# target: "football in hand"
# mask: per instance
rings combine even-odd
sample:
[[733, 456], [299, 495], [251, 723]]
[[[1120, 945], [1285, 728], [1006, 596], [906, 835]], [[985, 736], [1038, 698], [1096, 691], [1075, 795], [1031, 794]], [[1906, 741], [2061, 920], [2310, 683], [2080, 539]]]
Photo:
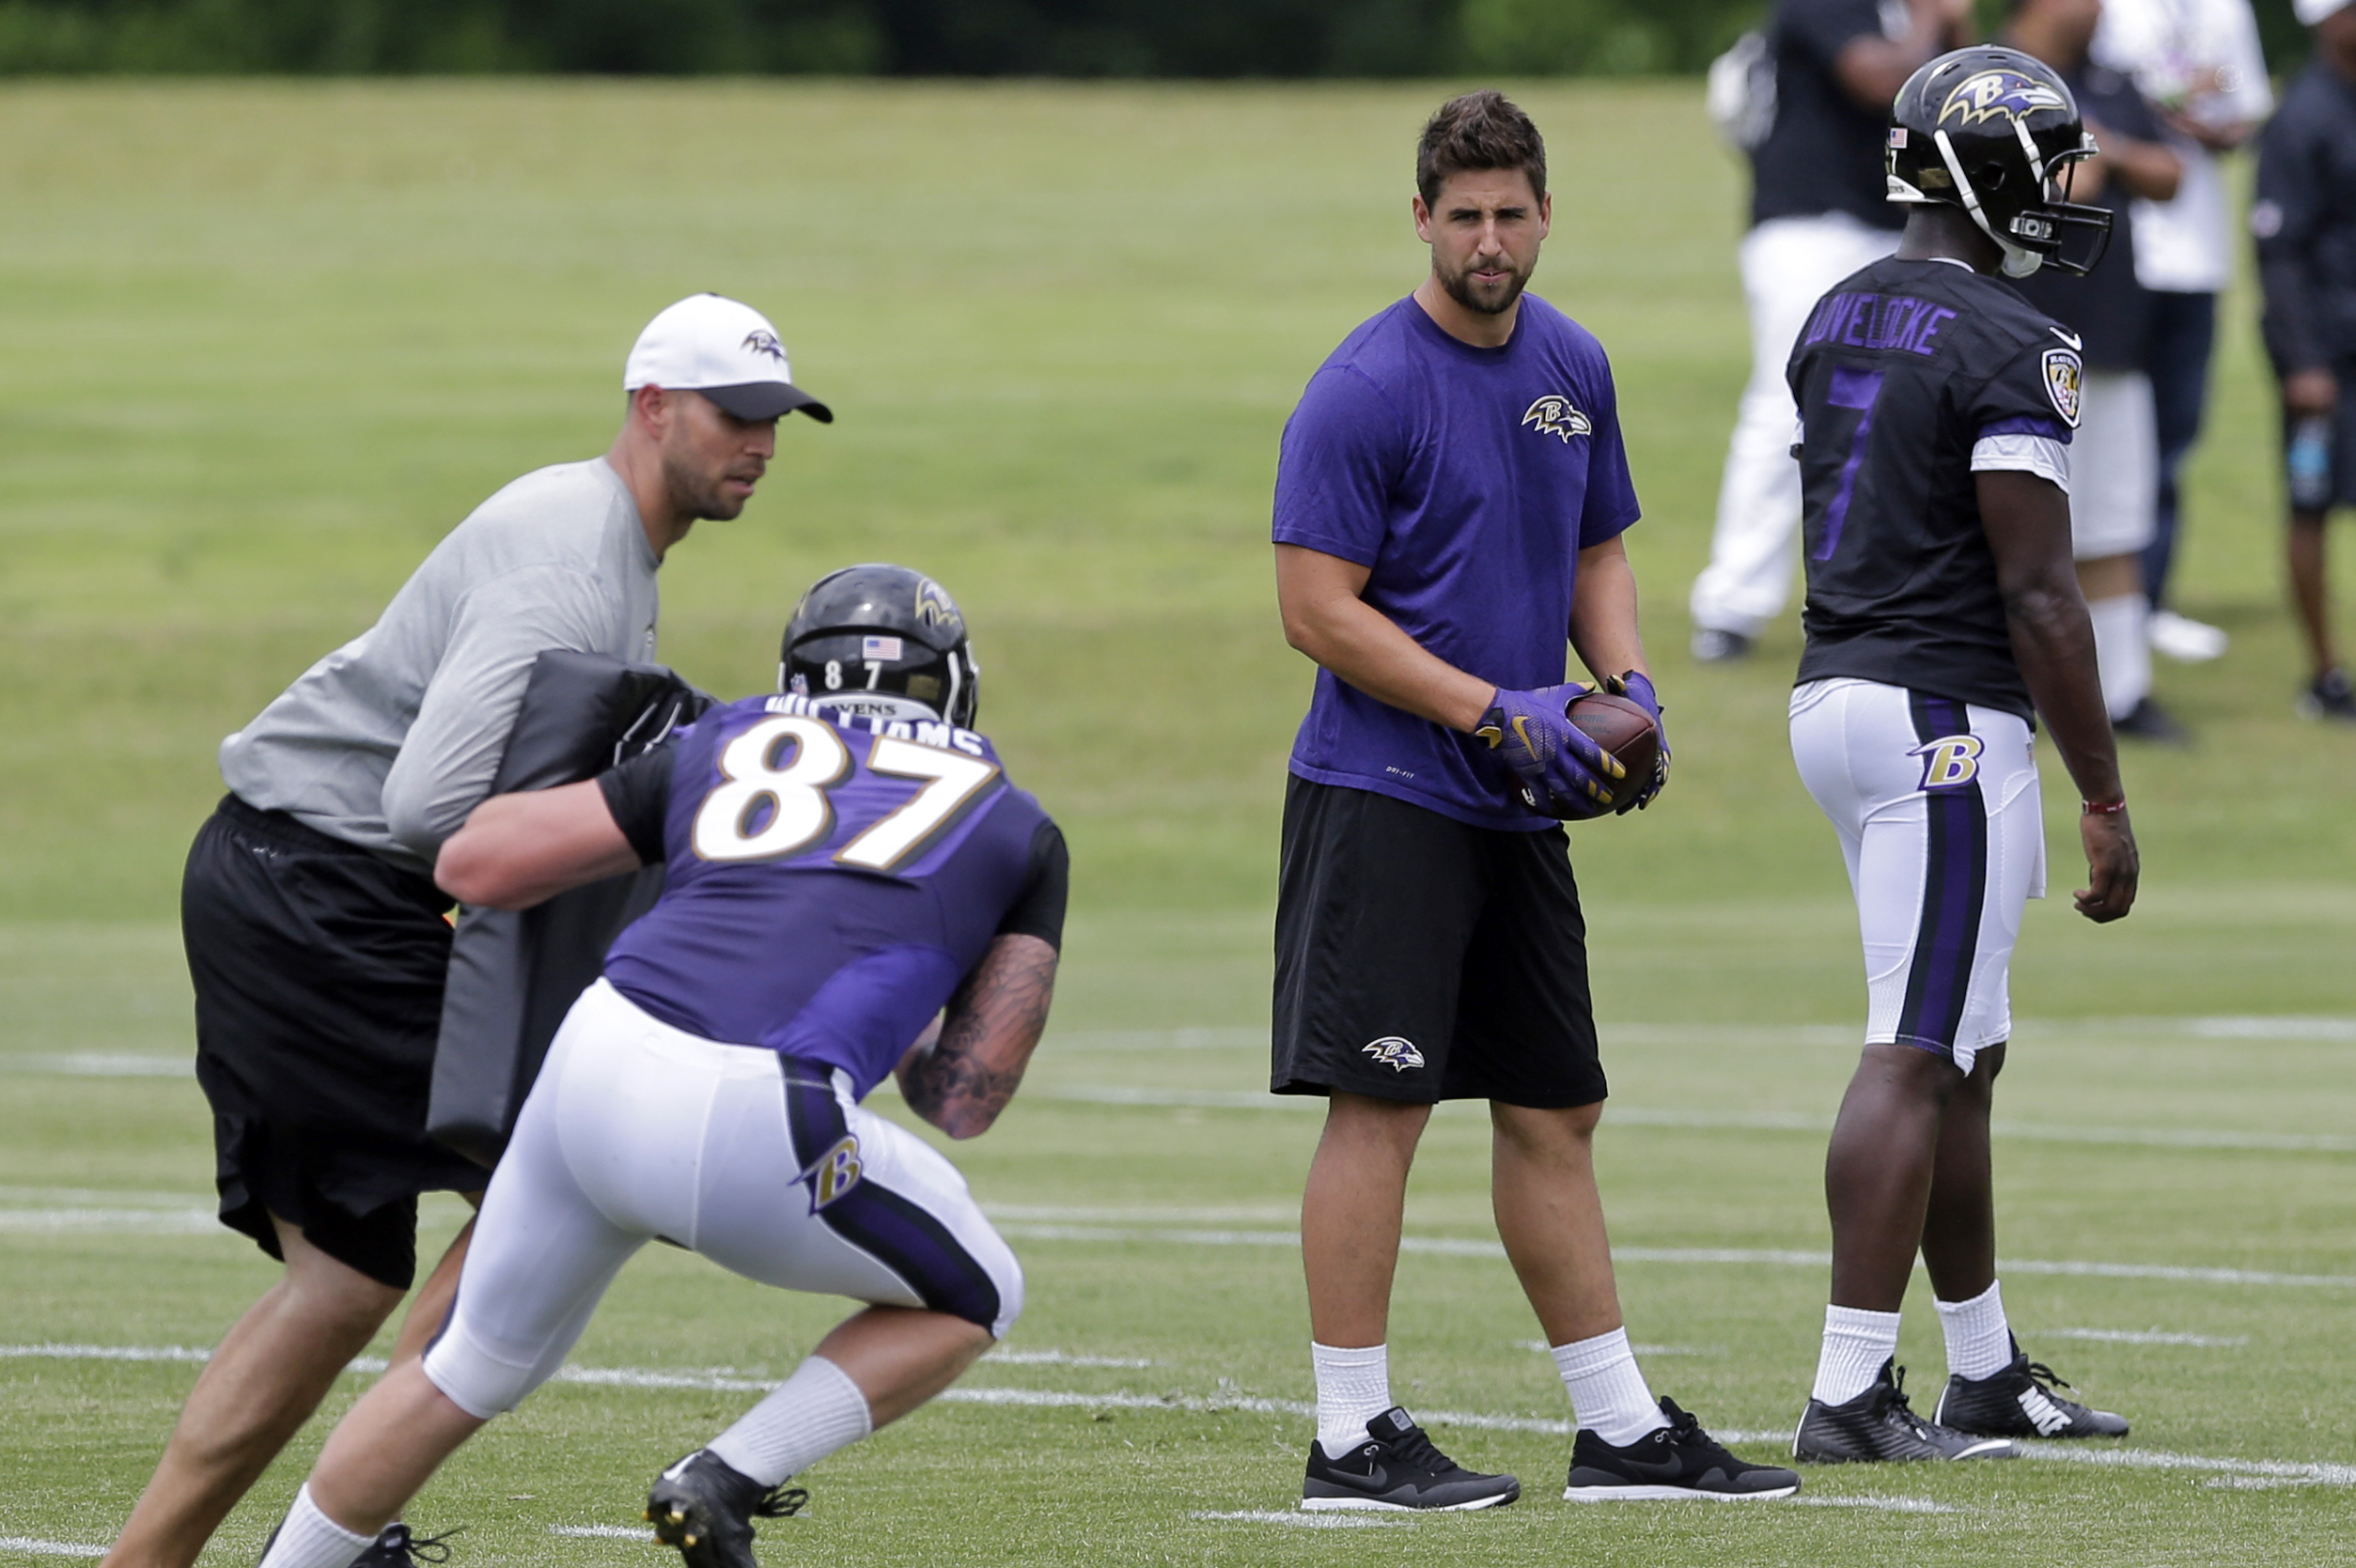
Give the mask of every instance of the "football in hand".
[[1598, 691], [1574, 699], [1566, 711], [1570, 722], [1621, 764], [1628, 776], [1613, 785], [1616, 803], [1629, 800], [1629, 791], [1640, 789], [1651, 777], [1660, 759], [1662, 734], [1648, 713], [1630, 698]]

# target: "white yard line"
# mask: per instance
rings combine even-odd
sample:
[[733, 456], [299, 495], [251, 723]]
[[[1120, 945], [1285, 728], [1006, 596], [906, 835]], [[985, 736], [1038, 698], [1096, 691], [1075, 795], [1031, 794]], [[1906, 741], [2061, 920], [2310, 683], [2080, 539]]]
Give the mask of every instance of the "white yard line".
[[[2022, 1443], [2023, 1456], [2035, 1460], [2141, 1469], [2192, 1471], [2337, 1486], [2356, 1486], [2356, 1464], [2205, 1456], [2162, 1451], [2066, 1443]], [[1199, 1413], [1239, 1412], [1314, 1417], [1314, 1403], [1240, 1394], [1160, 1396], [1136, 1393], [958, 1386], [938, 1396], [944, 1403], [1018, 1407], [1167, 1410]], [[767, 1393], [776, 1381], [728, 1375], [726, 1369], [703, 1372], [568, 1366], [559, 1372], [555, 1380], [583, 1385]], [[0, 1358], [162, 1362], [205, 1360], [210, 1353], [191, 1347], [46, 1343], [0, 1346]], [[1568, 1420], [1418, 1408], [1416, 1414], [1428, 1424], [1568, 1436], [1572, 1429]], [[1714, 1436], [1730, 1443], [1782, 1442], [1789, 1436], [1786, 1429], [1713, 1429]], [[351, 1370], [383, 1371], [381, 1360], [354, 1361]], [[0, 1537], [0, 1548], [21, 1539]], [[46, 1544], [59, 1550], [74, 1549], [64, 1544]]]
[[2250, 1343], [2248, 1336], [2212, 1336], [2194, 1333], [2171, 1332], [2155, 1329], [2143, 1331], [2075, 1327], [2036, 1329], [2036, 1338], [2052, 1338], [2099, 1343], [2209, 1347], [2242, 1347]]
[[[2178, 1038], [2301, 1042], [2356, 1042], [2356, 1017], [2338, 1016], [2203, 1016], [2199, 1017], [2103, 1017], [2070, 1019], [2015, 1018], [2015, 1038], [2165, 1036]], [[1605, 1023], [1599, 1029], [1605, 1049], [1621, 1045], [1702, 1044], [1777, 1048], [1851, 1047], [1862, 1038], [1856, 1024], [1749, 1025], [1712, 1023]], [[1266, 1025], [1147, 1030], [1092, 1030], [1052, 1032], [1046, 1043], [1048, 1049], [1159, 1051], [1264, 1048], [1270, 1035]]]
[[1076, 1355], [1054, 1349], [1038, 1350], [1022, 1350], [1000, 1347], [986, 1353], [981, 1358], [984, 1362], [1012, 1365], [1051, 1365], [1102, 1368], [1146, 1368], [1156, 1364], [1148, 1358]]
[[1246, 1510], [1242, 1511], [1191, 1511], [1186, 1517], [1208, 1522], [1235, 1522], [1268, 1524], [1293, 1528], [1317, 1529], [1405, 1528], [1412, 1526], [1412, 1519], [1383, 1514], [1283, 1511], [1277, 1510]]
[[30, 1537], [0, 1536], [0, 1553], [16, 1553], [33, 1555], [92, 1558], [103, 1557], [107, 1548], [102, 1545], [47, 1541]]
[[547, 1532], [553, 1535], [579, 1538], [624, 1540], [648, 1545], [656, 1545], [650, 1526], [631, 1527], [607, 1525], [570, 1526], [550, 1525]]
[[[2356, 1288], [2356, 1276], [2299, 1274], [2227, 1268], [2074, 1260], [1999, 1259], [1999, 1271], [2018, 1274], [2162, 1280], [2171, 1281], [2300, 1288]], [[997, 1222], [1002, 1234], [1014, 1239], [1095, 1243], [1147, 1242], [1181, 1245], [1281, 1248], [1298, 1246], [1297, 1232], [1039, 1223], [1026, 1220]], [[1830, 1253], [1810, 1250], [1764, 1249], [1670, 1249], [1615, 1245], [1612, 1253], [1617, 1261], [1692, 1265], [1758, 1265], [1829, 1267]], [[1474, 1238], [1403, 1236], [1401, 1252], [1504, 1259], [1502, 1244]], [[1022, 1211], [1033, 1215], [1052, 1212], [1034, 1207]]]
[[217, 1213], [210, 1207], [175, 1210], [91, 1207], [66, 1208], [0, 1209], [0, 1234], [92, 1234], [176, 1235], [207, 1234], [221, 1228]]
[[194, 1052], [180, 1055], [139, 1052], [80, 1051], [76, 1052], [30, 1054], [10, 1059], [8, 1064], [22, 1073], [58, 1076], [194, 1079]]
[[1873, 1510], [1913, 1514], [1947, 1514], [1967, 1512], [1956, 1506], [1918, 1498], [1865, 1496], [1830, 1496], [1803, 1492], [1786, 1500], [1798, 1505]]
[[[2356, 1137], [2333, 1134], [2303, 1134], [2223, 1128], [2140, 1128], [1998, 1121], [1990, 1129], [1999, 1138], [2073, 1144], [2311, 1153], [2356, 1153]], [[1135, 1108], [1322, 1111], [1321, 1097], [1274, 1094], [1259, 1091], [1154, 1088], [1114, 1085], [1035, 1085], [1025, 1093], [1028, 1099]], [[1781, 1112], [1728, 1113], [1608, 1104], [1604, 1124], [1700, 1130], [1745, 1130], [1823, 1134], [1832, 1126], [1830, 1116]]]
[[2022, 1458], [2122, 1468], [2211, 1472], [2229, 1476], [2270, 1479], [2285, 1483], [2356, 1486], [2356, 1464], [2245, 1459], [2204, 1456], [2160, 1451], [2114, 1447], [2097, 1447], [2083, 1442], [2023, 1442], [2020, 1446]]

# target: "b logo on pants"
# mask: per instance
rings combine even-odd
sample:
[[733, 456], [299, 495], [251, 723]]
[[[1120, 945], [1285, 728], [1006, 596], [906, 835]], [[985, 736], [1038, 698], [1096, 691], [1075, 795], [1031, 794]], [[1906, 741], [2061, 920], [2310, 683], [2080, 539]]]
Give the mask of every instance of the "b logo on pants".
[[856, 1186], [863, 1173], [859, 1141], [855, 1134], [847, 1134], [798, 1175], [796, 1179], [808, 1185], [811, 1197], [811, 1213], [815, 1214], [828, 1206]]
[[1922, 760], [1922, 775], [1917, 789], [1925, 791], [1963, 787], [1975, 780], [1984, 746], [1980, 738], [1968, 733], [1934, 740], [1907, 753]]

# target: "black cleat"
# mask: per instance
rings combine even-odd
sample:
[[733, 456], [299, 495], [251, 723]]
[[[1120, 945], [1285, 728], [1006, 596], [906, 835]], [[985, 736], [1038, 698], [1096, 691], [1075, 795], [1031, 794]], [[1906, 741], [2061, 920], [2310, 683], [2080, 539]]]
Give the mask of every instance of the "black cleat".
[[2356, 722], [2356, 690], [2345, 670], [2335, 667], [2317, 677], [2301, 690], [2296, 705], [2296, 711], [2303, 718], [2344, 722]]
[[1936, 1424], [1914, 1414], [1903, 1390], [1903, 1370], [1885, 1360], [1874, 1384], [1857, 1397], [1834, 1406], [1811, 1398], [1793, 1438], [1794, 1458], [1818, 1463], [1931, 1461], [2013, 1457], [2017, 1450], [2004, 1439], [1971, 1435]]
[[805, 1489], [766, 1488], [704, 1450], [697, 1450], [663, 1472], [650, 1490], [644, 1517], [653, 1523], [656, 1543], [679, 1548], [688, 1568], [759, 1568], [751, 1546], [756, 1534], [750, 1522], [753, 1517], [782, 1518], [797, 1513], [808, 1500]]
[[1581, 1429], [1576, 1435], [1564, 1498], [1574, 1501], [1646, 1500], [1706, 1498], [1726, 1500], [1788, 1498], [1800, 1488], [1802, 1479], [1791, 1469], [1745, 1462], [1736, 1457], [1703, 1431], [1696, 1418], [1664, 1396], [1659, 1405], [1671, 1423], [1624, 1447], [1611, 1446], [1591, 1430]]
[[437, 1565], [446, 1562], [452, 1551], [445, 1543], [464, 1527], [456, 1527], [437, 1537], [415, 1537], [407, 1524], [397, 1520], [386, 1526], [352, 1563], [352, 1568], [414, 1568], [418, 1565]]
[[1520, 1497], [1519, 1480], [1509, 1475], [1491, 1475], [1466, 1470], [1440, 1452], [1403, 1408], [1394, 1407], [1367, 1422], [1367, 1439], [1336, 1461], [1326, 1457], [1321, 1443], [1312, 1440], [1300, 1508], [1305, 1511], [1468, 1511], [1509, 1504]]
[[1739, 661], [1747, 659], [1753, 650], [1754, 641], [1750, 636], [1732, 630], [1709, 628], [1696, 628], [1689, 650], [1695, 660], [1706, 663], [1723, 663]]
[[1958, 1432], [1991, 1436], [2061, 1438], [2126, 1436], [2129, 1421], [2115, 1413], [2095, 1410], [2060, 1396], [2054, 1389], [2071, 1387], [2043, 1364], [2029, 1361], [2014, 1340], [2014, 1359], [2005, 1369], [1986, 1379], [1971, 1380], [1951, 1376], [1935, 1411], [1935, 1421]]

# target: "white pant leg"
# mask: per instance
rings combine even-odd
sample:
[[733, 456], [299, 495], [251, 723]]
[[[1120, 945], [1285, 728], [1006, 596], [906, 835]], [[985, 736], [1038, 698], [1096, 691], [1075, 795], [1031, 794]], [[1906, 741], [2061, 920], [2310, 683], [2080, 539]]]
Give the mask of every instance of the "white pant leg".
[[1745, 235], [1739, 255], [1752, 334], [1753, 369], [1741, 399], [1722, 480], [1710, 561], [1693, 587], [1690, 608], [1696, 626], [1755, 636], [1787, 603], [1802, 503], [1798, 464], [1789, 456], [1798, 414], [1784, 376], [1793, 345], [1817, 302], [1845, 277], [1896, 250], [1896, 233], [1869, 227], [1845, 213], [1767, 220]]
[[762, 1283], [867, 1301], [958, 1312], [1003, 1336], [1022, 1307], [1022, 1271], [950, 1163], [913, 1135], [853, 1105], [840, 1083], [763, 1049], [711, 1042], [660, 1021], [600, 981], [582, 995], [560, 1030], [486, 1197], [450, 1323], [427, 1356], [426, 1372], [453, 1401], [480, 1417], [510, 1408], [558, 1369], [619, 1266], [649, 1237], [666, 1238]]
[[956, 1313], [1004, 1336], [1022, 1309], [1024, 1283], [1019, 1263], [972, 1199], [966, 1181], [951, 1162], [913, 1133], [854, 1104], [841, 1074], [819, 1079], [812, 1067], [769, 1056], [771, 1079], [762, 1095], [737, 1098], [714, 1116], [707, 1143], [694, 1249], [746, 1278], [784, 1287]]
[[1803, 781], [1839, 834], [1858, 906], [1868, 990], [1867, 1043], [1901, 1042], [1945, 1056], [1967, 1074], [1979, 1048], [2009, 1037], [2008, 970], [2027, 898], [2043, 893], [2043, 841], [2033, 746], [2027, 722], [2014, 715], [1864, 680], [1809, 682], [1795, 691], [1791, 706], [1791, 746]]
[[2143, 371], [2088, 371], [2083, 374], [2080, 423], [2071, 442], [2069, 495], [2074, 559], [2084, 561], [2143, 551], [2156, 532], [2158, 453], [2155, 407], [2150, 380]]
[[559, 1107], [562, 1086], [600, 1020], [577, 1003], [552, 1043], [546, 1063], [484, 1196], [449, 1320], [424, 1358], [424, 1371], [436, 1387], [469, 1413], [484, 1419], [512, 1408], [560, 1367], [617, 1271], [652, 1233], [610, 1220], [574, 1177], [562, 1147]]

